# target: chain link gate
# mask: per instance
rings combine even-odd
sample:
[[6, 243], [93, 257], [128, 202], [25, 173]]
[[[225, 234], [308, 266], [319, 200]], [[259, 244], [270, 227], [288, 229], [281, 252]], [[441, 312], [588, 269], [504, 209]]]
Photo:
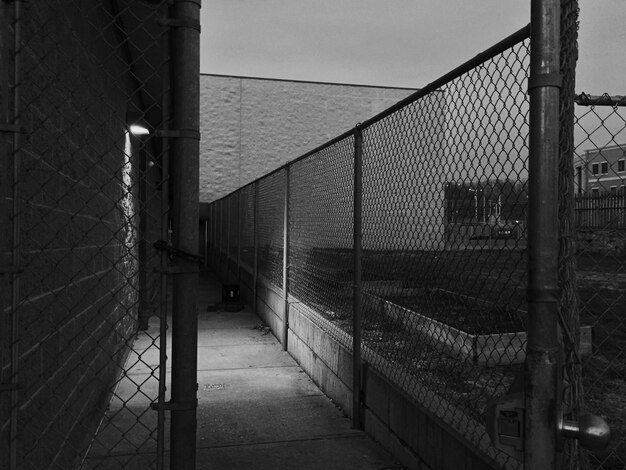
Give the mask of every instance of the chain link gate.
[[0, 1], [0, 175], [1, 219], [0, 360], [0, 466], [4, 469], [70, 469], [165, 468], [166, 441], [166, 375], [167, 277], [172, 262], [170, 216], [170, 174], [168, 141], [183, 140], [180, 132], [167, 130], [171, 127], [170, 44], [173, 29], [200, 29], [190, 20], [172, 20], [177, 2], [112, 0], [106, 1], [51, 0], [44, 2]]

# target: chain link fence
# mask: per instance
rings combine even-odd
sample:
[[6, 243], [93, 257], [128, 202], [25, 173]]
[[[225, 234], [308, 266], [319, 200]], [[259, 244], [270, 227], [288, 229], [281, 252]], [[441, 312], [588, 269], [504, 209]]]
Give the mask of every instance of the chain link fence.
[[[519, 371], [524, 358], [525, 330], [525, 235], [523, 219], [528, 150], [526, 142], [528, 133], [526, 84], [529, 50], [525, 40], [492, 57], [437, 89], [364, 130], [363, 171], [363, 228], [364, 356], [369, 362], [479, 447], [488, 445], [489, 439], [483, 426], [488, 401], [507, 392]], [[459, 206], [472, 207], [473, 217], [445, 213]], [[515, 466], [511, 459], [503, 458], [505, 466]], [[454, 204], [446, 201], [455, 189]], [[510, 209], [522, 206], [518, 213]]]
[[[491, 399], [507, 393], [521, 372], [525, 341], [526, 238], [528, 101], [526, 92], [529, 57], [528, 31], [524, 29], [469, 66], [452, 72], [436, 85], [357, 128], [211, 205], [215, 233], [223, 237], [208, 240], [218, 251], [231, 253], [229, 265], [238, 259], [253, 303], [258, 289], [269, 285], [277, 292], [287, 285], [288, 297], [286, 311], [297, 311], [319, 325], [326, 333], [351, 352], [355, 320], [354, 288], [361, 292], [362, 336], [362, 360], [389, 379], [505, 468], [518, 468], [519, 462], [492, 447], [484, 426], [486, 406]], [[361, 260], [355, 265], [355, 226], [360, 230]], [[238, 253], [231, 251], [238, 234], [249, 237]], [[257, 251], [256, 265], [242, 261]], [[362, 133], [362, 147], [357, 151], [355, 133]], [[233, 283], [235, 269], [229, 268], [227, 282]], [[216, 269], [223, 273], [223, 263], [216, 257]], [[358, 170], [354, 152], [362, 151]], [[360, 188], [359, 203], [356, 207], [355, 188]], [[239, 213], [232, 207], [232, 200], [239, 201]]]
[[352, 348], [351, 341], [353, 310], [353, 218], [354, 196], [353, 192], [354, 170], [353, 160], [354, 138], [349, 136], [324, 149], [294, 163], [289, 168], [288, 235], [288, 263], [290, 307], [315, 320], [324, 320], [326, 333], [348, 348]]
[[258, 183], [257, 215], [256, 219], [258, 240], [257, 261], [258, 276], [265, 279], [268, 284], [281, 288], [283, 283], [283, 269], [284, 217], [285, 172], [281, 170], [269, 175]]
[[[523, 391], [528, 305], [528, 204], [529, 114], [528, 83], [530, 48], [527, 29], [521, 31], [380, 115], [240, 190], [239, 234], [249, 238], [239, 255], [252, 301], [256, 305], [259, 286], [266, 284], [289, 290], [283, 318], [289, 320], [289, 310], [305, 315], [351, 352], [356, 332], [364, 367], [374, 368], [481, 452], [487, 454], [495, 468], [521, 468], [522, 452], [503, 452], [493, 446], [487, 431], [487, 409], [496, 399]], [[626, 284], [623, 273], [626, 238], [623, 221], [626, 148], [626, 123], [623, 96], [574, 94], [574, 75], [577, 53], [577, 1], [563, 1], [562, 20], [559, 199], [559, 336], [562, 347], [560, 385], [564, 419], [575, 420], [589, 412], [605, 418], [612, 428], [612, 444], [600, 453], [583, 450], [574, 439], [565, 442], [560, 463], [563, 468], [616, 469], [626, 466], [624, 435], [624, 322], [621, 314]], [[257, 252], [256, 264], [242, 259]], [[225, 203], [223, 199], [212, 204], [214, 211]]]
[[168, 264], [168, 182], [167, 135], [156, 136], [156, 130], [166, 130], [169, 122], [169, 1], [133, 2], [122, 0], [95, 2], [52, 0], [44, 2], [0, 2], [0, 194], [1, 210], [0, 379], [0, 467], [8, 469], [60, 469], [163, 468], [166, 449], [164, 408], [166, 385], [165, 362], [166, 294], [165, 268]]
[[626, 103], [622, 97], [608, 94], [596, 95], [581, 94], [577, 96], [575, 128], [575, 158], [574, 162], [575, 190], [576, 282], [580, 323], [593, 328], [593, 354], [582, 359], [581, 411], [603, 416], [611, 425], [612, 441], [608, 449], [598, 453], [592, 453], [580, 450], [581, 468], [617, 470], [626, 467], [626, 407], [624, 401], [626, 394], [626, 323], [623, 315], [626, 298], [626, 231], [621, 221], [624, 210], [623, 191], [626, 180], [624, 164], [626, 160]]

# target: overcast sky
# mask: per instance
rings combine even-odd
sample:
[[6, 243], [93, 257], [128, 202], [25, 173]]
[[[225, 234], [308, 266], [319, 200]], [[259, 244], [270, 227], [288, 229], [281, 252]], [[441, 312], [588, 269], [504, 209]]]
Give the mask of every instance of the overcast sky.
[[[530, 0], [203, 0], [202, 21], [201, 71], [205, 73], [417, 88], [425, 85], [529, 23]], [[576, 91], [594, 94], [606, 93], [626, 95], [626, 0], [580, 0], [579, 63]]]

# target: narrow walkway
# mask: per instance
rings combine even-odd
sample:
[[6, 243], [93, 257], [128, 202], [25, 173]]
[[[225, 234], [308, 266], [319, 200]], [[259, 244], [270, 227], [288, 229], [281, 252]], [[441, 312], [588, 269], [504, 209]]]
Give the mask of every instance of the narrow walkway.
[[316, 386], [300, 368], [288, 353], [284, 352], [275, 337], [263, 327], [259, 318], [247, 308], [239, 312], [206, 312], [206, 306], [221, 301], [221, 287], [215, 276], [202, 274], [201, 278], [198, 367], [198, 470], [218, 469], [223, 470], [271, 469], [276, 470], [343, 470], [350, 469], [369, 470], [402, 469], [383, 449], [362, 432], [351, 429], [351, 423]]

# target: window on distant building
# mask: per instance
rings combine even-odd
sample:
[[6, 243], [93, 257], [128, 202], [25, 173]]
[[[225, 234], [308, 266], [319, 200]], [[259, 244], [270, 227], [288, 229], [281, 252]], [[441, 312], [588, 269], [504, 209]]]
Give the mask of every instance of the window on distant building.
[[608, 172], [608, 162], [602, 162], [601, 165], [601, 174], [607, 174]]
[[625, 167], [626, 160], [624, 159], [620, 159], [617, 163], [617, 171], [620, 172], [624, 172], [626, 168]]
[[619, 190], [619, 194], [624, 195], [626, 194], [626, 189], [625, 185], [621, 185]]
[[593, 196], [594, 195], [599, 195], [599, 188], [595, 187], [597, 188], [592, 188], [591, 192]]
[[599, 171], [599, 164], [597, 163], [593, 163], [592, 166], [592, 174], [594, 175], [598, 175]]
[[613, 196], [614, 195], [617, 193], [617, 186], [610, 186], [610, 192]]

